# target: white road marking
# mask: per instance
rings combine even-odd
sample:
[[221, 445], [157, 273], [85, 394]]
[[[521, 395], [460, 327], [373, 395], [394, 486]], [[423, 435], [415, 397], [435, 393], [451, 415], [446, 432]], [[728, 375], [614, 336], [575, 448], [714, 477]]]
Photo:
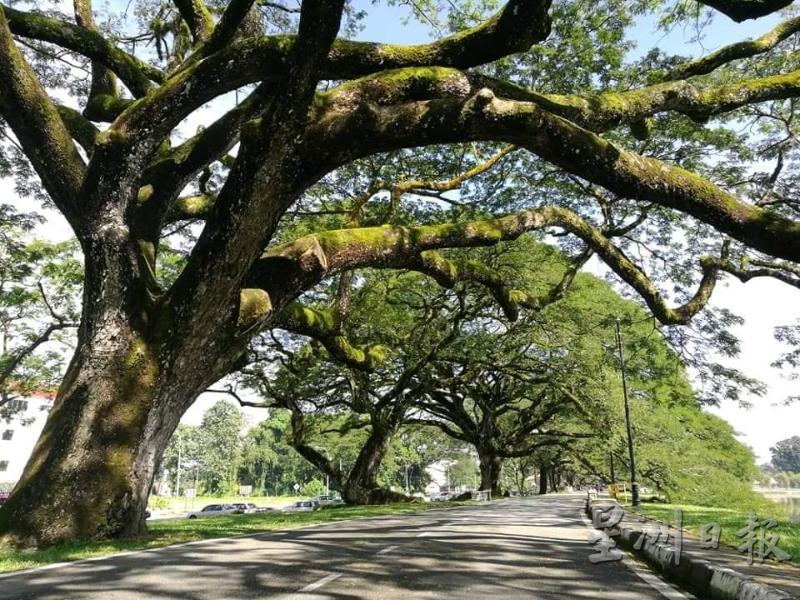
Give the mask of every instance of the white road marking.
[[[637, 564], [628, 554], [624, 554], [621, 562], [642, 580], [664, 597], [670, 600], [696, 600], [695, 596], [685, 593], [674, 586], [658, 577], [653, 573]], [[582, 522], [591, 532], [607, 537], [605, 531], [595, 529], [587, 517], [581, 512], [580, 514]]]
[[320, 588], [325, 585], [337, 579], [343, 575], [340, 573], [332, 573], [315, 582], [308, 585], [297, 591], [300, 593], [308, 593]]
[[427, 531], [425, 532], [420, 533], [415, 537], [427, 537], [431, 535], [432, 535], [433, 532]]
[[395, 545], [393, 546], [389, 546], [377, 552], [378, 555], [387, 554], [398, 548], [400, 546]]

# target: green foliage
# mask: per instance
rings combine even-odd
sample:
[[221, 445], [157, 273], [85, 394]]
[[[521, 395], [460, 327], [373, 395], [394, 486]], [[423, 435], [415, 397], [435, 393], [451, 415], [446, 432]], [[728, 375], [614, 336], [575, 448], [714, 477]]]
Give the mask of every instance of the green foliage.
[[778, 442], [770, 450], [772, 457], [772, 463], [776, 469], [796, 473], [800, 473], [800, 436], [793, 436]]
[[[186, 488], [194, 487], [196, 482], [203, 493], [214, 495], [234, 494], [238, 492], [237, 472], [242, 460], [244, 418], [238, 407], [226, 401], [219, 401], [204, 413], [201, 426], [194, 427], [181, 424], [173, 435], [165, 452], [162, 465], [170, 474], [169, 485], [173, 493], [182, 493]], [[180, 473], [180, 490], [176, 489], [178, 482], [177, 472], [179, 454], [181, 458]]]
[[12, 418], [11, 401], [32, 391], [51, 391], [57, 388], [66, 366], [67, 357], [72, 348], [74, 332], [78, 319], [83, 273], [79, 248], [75, 242], [50, 243], [32, 238], [31, 233], [38, 219], [34, 216], [19, 213], [4, 205], [0, 205], [0, 418]]
[[236, 475], [241, 459], [242, 440], [241, 435], [244, 424], [244, 418], [238, 407], [226, 401], [219, 401], [204, 413], [198, 436], [202, 454], [204, 491], [215, 494], [235, 493], [237, 485]]
[[313, 479], [302, 486], [300, 491], [302, 495], [307, 496], [317, 496], [325, 493], [325, 486], [323, 482], [319, 479]]
[[[734, 430], [727, 422], [691, 404], [677, 406], [661, 401], [632, 398], [631, 405], [637, 473], [640, 484], [671, 502], [680, 502], [719, 507], [763, 506], [764, 498], [752, 491], [752, 482], [758, 475], [752, 451], [736, 439]], [[611, 427], [603, 444], [582, 446], [578, 451], [608, 477], [609, 452], [614, 454], [618, 481], [626, 481], [629, 468], [621, 400], [615, 402], [616, 421]]]

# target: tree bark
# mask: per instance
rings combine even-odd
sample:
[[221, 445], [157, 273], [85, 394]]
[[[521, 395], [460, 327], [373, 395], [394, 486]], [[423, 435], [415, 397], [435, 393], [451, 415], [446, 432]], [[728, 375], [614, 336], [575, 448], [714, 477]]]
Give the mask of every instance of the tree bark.
[[86, 344], [78, 349], [22, 477], [6, 504], [0, 510], [0, 539], [19, 545], [47, 545], [71, 539], [136, 536], [145, 533], [145, 511], [150, 490], [164, 450], [181, 416], [187, 397], [194, 398], [194, 391], [159, 385], [159, 362], [148, 343], [136, 334], [120, 326], [114, 341], [114, 348], [108, 355]]
[[500, 496], [502, 492], [500, 484], [500, 479], [503, 463], [503, 459], [491, 451], [478, 448], [481, 480], [480, 490], [490, 490], [493, 496]]
[[548, 490], [549, 469], [546, 464], [542, 463], [539, 468], [539, 494], [542, 495], [546, 494]]
[[393, 494], [388, 490], [381, 489], [378, 485], [377, 480], [378, 471], [390, 444], [393, 430], [373, 423], [370, 433], [364, 445], [361, 449], [354, 465], [342, 485], [343, 498], [349, 503], [362, 505], [381, 504], [391, 501], [397, 500], [399, 495]]
[[7, 502], [0, 508], [0, 542], [23, 546], [44, 546], [71, 540], [138, 536], [146, 532], [145, 513], [149, 494], [164, 451], [182, 415], [202, 390], [224, 373], [216, 369], [230, 368], [222, 350], [213, 353], [197, 350], [193, 354], [174, 351], [177, 337], [165, 323], [163, 311], [149, 294], [146, 277], [140, 277], [140, 258], [126, 234], [127, 228], [113, 222], [101, 223], [93, 238], [82, 243], [86, 262], [82, 320], [76, 349], [44, 427], [21, 478]]

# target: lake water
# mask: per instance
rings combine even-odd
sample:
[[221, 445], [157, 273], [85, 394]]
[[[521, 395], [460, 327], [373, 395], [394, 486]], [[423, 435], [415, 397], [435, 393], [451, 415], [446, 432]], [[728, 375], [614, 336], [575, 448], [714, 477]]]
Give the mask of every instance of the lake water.
[[772, 500], [787, 507], [790, 517], [793, 522], [800, 522], [800, 496], [779, 496], [770, 494], [767, 497]]

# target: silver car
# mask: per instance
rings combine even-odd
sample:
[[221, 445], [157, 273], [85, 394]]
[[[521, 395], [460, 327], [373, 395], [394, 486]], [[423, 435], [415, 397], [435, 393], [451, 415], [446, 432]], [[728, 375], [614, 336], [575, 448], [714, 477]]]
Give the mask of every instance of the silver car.
[[189, 513], [188, 518], [192, 519], [219, 516], [234, 514], [240, 514], [244, 511], [230, 504], [213, 504], [205, 506], [201, 511]]
[[344, 504], [344, 501], [340, 497], [333, 495], [321, 495], [311, 499], [312, 502], [316, 502], [320, 507], [335, 506]]
[[317, 510], [319, 506], [315, 501], [309, 500], [304, 501], [299, 501], [283, 509], [288, 512], [309, 512]]

